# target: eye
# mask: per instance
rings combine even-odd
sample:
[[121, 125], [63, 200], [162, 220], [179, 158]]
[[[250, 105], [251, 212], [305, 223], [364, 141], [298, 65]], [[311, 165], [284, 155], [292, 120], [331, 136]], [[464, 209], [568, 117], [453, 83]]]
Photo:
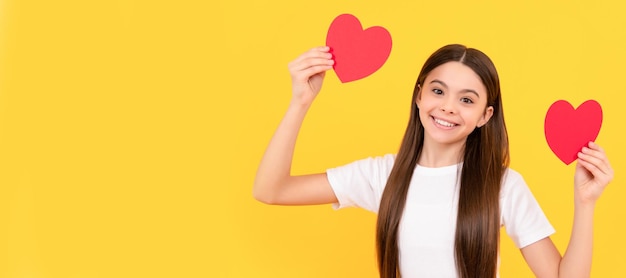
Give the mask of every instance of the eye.
[[461, 98], [461, 101], [468, 104], [472, 104], [473, 102], [474, 101], [470, 98], [465, 97]]
[[433, 89], [432, 92], [438, 95], [444, 94], [443, 93], [443, 91], [439, 89]]

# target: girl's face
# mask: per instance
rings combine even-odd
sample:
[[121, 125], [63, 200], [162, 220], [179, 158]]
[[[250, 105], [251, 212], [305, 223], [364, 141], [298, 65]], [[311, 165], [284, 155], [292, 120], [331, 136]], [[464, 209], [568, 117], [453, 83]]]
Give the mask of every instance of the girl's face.
[[464, 144], [468, 135], [476, 128], [485, 125], [493, 113], [493, 107], [487, 107], [487, 91], [479, 76], [469, 67], [459, 62], [448, 62], [433, 69], [427, 76], [417, 96], [416, 103], [419, 109], [419, 117], [425, 131], [425, 143], [429, 142], [449, 145]]

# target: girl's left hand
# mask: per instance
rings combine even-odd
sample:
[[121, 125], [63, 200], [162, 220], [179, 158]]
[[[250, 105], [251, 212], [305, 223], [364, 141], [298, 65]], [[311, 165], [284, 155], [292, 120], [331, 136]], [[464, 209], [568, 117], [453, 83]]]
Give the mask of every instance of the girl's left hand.
[[586, 203], [594, 203], [600, 196], [605, 188], [613, 178], [614, 172], [603, 149], [600, 146], [593, 142], [589, 142], [588, 147], [583, 147], [582, 151], [578, 153], [578, 161], [576, 167], [574, 180], [575, 190], [575, 196], [577, 196], [577, 200]]

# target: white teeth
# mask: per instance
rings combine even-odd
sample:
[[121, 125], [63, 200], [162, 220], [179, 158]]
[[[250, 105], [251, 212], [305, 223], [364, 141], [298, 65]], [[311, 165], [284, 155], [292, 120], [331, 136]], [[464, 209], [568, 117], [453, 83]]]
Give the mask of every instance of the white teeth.
[[448, 127], [452, 127], [455, 125], [453, 124], [439, 119], [435, 119], [435, 122], [441, 125]]

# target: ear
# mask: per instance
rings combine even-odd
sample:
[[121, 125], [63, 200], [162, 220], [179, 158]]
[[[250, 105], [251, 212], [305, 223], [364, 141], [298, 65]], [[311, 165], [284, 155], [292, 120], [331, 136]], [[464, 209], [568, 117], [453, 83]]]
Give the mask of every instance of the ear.
[[494, 110], [492, 106], [488, 106], [485, 111], [483, 115], [479, 120], [477, 124], [478, 129], [479, 128], [485, 125], [490, 119], [493, 115], [493, 112]]
[[419, 108], [420, 103], [421, 99], [421, 85], [419, 84], [418, 83], [417, 88], [418, 92], [416, 97], [415, 102], [418, 108]]

